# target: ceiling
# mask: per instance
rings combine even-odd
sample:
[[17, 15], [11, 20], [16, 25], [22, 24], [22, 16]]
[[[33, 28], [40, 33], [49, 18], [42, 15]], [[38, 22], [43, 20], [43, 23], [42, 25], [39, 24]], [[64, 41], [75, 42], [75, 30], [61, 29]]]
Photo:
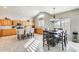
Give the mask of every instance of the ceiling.
[[53, 14], [54, 12], [53, 13], [53, 8], [56, 8], [55, 12], [58, 13], [59, 13], [71, 10], [79, 8], [78, 6], [6, 6], [8, 7], [4, 6], [6, 7], [0, 6], [0, 18], [7, 17], [15, 19], [26, 19], [27, 18], [28, 19], [33, 17], [40, 12], [47, 12]]

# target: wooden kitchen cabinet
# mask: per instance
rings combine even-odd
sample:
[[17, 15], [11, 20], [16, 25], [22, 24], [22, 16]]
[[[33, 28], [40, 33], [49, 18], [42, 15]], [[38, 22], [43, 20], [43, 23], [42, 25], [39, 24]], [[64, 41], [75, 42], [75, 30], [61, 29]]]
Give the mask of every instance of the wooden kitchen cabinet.
[[21, 23], [21, 21], [19, 20], [12, 20], [12, 25], [15, 26], [18, 24], [16, 23]]
[[1, 20], [0, 22], [0, 27], [1, 25]]
[[16, 29], [3, 29], [2, 32], [2, 36], [5, 36], [16, 35]]
[[0, 38], [2, 35], [2, 30], [0, 28]]
[[35, 25], [35, 20], [32, 21], [33, 25], [34, 27]]
[[[10, 26], [10, 27], [14, 25], [12, 25], [13, 23], [12, 20], [0, 19], [0, 26], [4, 28], [0, 29], [0, 37], [2, 37], [2, 36], [10, 36], [10, 35], [16, 35], [16, 29], [13, 29], [13, 28], [8, 28]], [[16, 23], [16, 22], [13, 22]], [[8, 26], [8, 27], [7, 27]]]
[[0, 30], [0, 37], [13, 35], [16, 35], [16, 29], [4, 29]]
[[0, 26], [12, 26], [12, 21], [11, 20], [7, 20], [3, 19], [4, 20], [0, 20]]
[[43, 29], [40, 28], [36, 28], [35, 31], [35, 33], [43, 35]]
[[12, 35], [16, 35], [16, 29], [12, 29], [10, 30], [11, 34]]

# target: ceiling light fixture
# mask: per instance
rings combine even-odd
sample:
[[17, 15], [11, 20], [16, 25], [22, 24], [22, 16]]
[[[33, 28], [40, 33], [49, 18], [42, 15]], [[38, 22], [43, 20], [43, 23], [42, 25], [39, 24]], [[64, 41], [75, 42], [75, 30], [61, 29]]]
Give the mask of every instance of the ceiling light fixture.
[[55, 8], [53, 8], [54, 14], [53, 13], [53, 18], [49, 20], [53, 23], [58, 22], [56, 21], [60, 19], [56, 19]]
[[55, 19], [56, 15], [55, 17], [55, 8], [53, 8], [54, 12], [53, 18]]

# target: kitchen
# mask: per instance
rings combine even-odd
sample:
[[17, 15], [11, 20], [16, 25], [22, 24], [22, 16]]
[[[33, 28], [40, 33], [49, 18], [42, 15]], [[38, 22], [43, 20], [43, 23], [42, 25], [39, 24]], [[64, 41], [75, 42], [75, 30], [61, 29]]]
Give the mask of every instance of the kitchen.
[[[78, 40], [79, 38], [78, 38], [79, 36], [77, 34], [78, 33], [78, 26], [75, 25], [79, 25], [78, 23], [78, 18], [79, 18], [79, 16], [78, 16], [79, 7], [78, 6], [67, 7], [67, 6], [56, 6], [56, 7], [53, 7], [53, 6], [39, 6], [39, 7], [36, 7], [36, 6], [29, 6], [29, 7], [27, 6], [22, 7], [22, 6], [17, 6], [15, 7], [15, 6], [2, 6], [0, 7], [0, 41], [1, 43], [0, 43], [0, 46], [1, 48], [0, 48], [0, 51], [4, 52], [5, 50], [6, 52], [32, 52], [33, 51], [33, 52], [70, 52], [71, 51], [71, 52], [77, 52], [78, 51], [78, 47], [75, 46], [78, 46], [79, 43], [78, 43]], [[43, 41], [44, 32], [46, 29], [48, 32], [49, 30], [55, 30], [56, 31], [62, 30], [63, 31], [63, 33], [66, 33], [62, 35], [61, 38], [64, 38], [65, 37], [66, 39], [63, 39], [64, 41], [62, 41], [62, 39], [59, 40], [59, 38], [55, 37], [55, 38], [53, 38], [54, 36], [51, 36], [51, 38], [50, 37], [49, 38], [47, 37], [46, 38], [48, 38], [46, 39], [47, 40], [47, 42], [45, 41], [45, 46], [43, 47], [43, 44], [44, 42]], [[52, 42], [51, 40], [47, 40], [48, 39], [50, 38], [50, 39], [53, 38], [53, 40], [57, 40], [55, 41], [56, 43], [55, 43], [56, 45], [55, 46], [51, 46], [51, 44], [49, 44], [47, 42], [50, 42], [50, 41]], [[75, 36], [76, 37], [76, 39], [73, 38], [74, 36], [73, 35], [74, 35], [73, 32], [77, 32]], [[53, 34], [49, 34], [49, 36]], [[65, 46], [65, 43], [66, 43], [66, 46]], [[66, 41], [65, 43], [63, 42]], [[75, 21], [75, 19], [77, 20]], [[58, 36], [59, 34], [57, 34]], [[73, 42], [75, 40], [75, 42]], [[48, 49], [48, 47], [50, 48]], [[48, 37], [48, 34], [47, 34]], [[66, 41], [67, 38], [67, 41]], [[46, 33], [48, 33], [46, 32]], [[68, 34], [66, 35], [66, 34]], [[63, 35], [65, 35], [63, 36]], [[57, 41], [59, 41], [57, 42]], [[78, 37], [77, 37], [78, 36]], [[53, 41], [54, 42], [54, 41]], [[50, 47], [49, 46], [50, 46]], [[34, 50], [35, 49], [35, 50]]]

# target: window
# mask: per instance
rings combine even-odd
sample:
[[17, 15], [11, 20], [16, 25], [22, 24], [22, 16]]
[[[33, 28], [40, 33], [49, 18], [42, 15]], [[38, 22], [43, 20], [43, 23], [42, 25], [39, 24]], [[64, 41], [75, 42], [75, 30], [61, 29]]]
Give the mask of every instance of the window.
[[40, 20], [39, 19], [38, 24], [40, 27], [44, 27], [44, 20]]

